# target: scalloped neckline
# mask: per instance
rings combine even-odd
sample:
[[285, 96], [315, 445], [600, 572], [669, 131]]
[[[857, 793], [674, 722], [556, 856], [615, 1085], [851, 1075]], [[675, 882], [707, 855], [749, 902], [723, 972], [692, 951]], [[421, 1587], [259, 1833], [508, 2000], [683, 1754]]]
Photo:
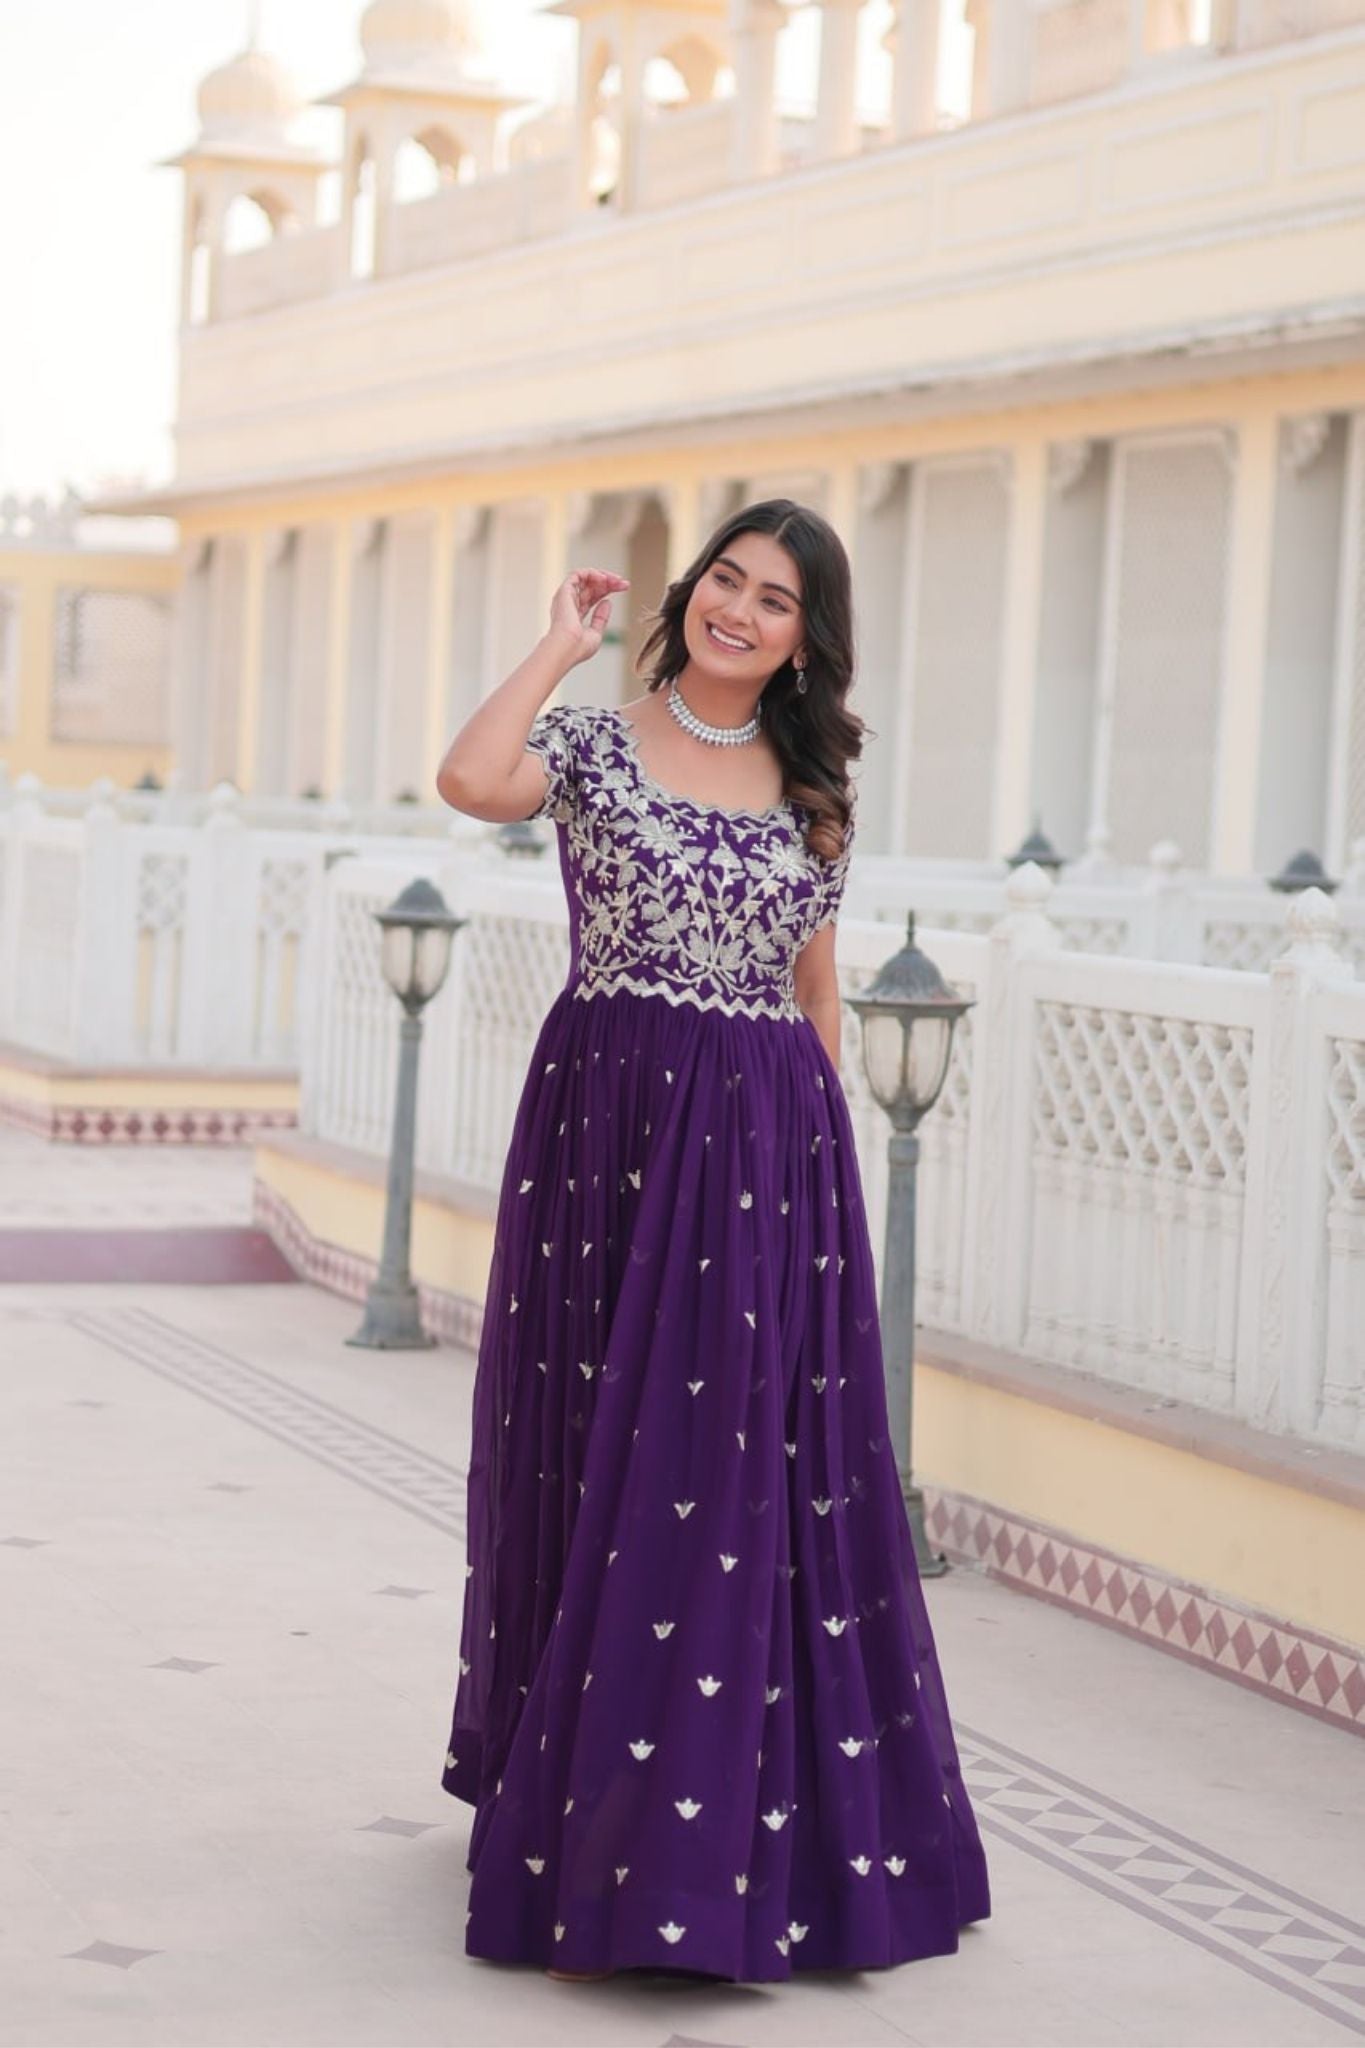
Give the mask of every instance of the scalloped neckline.
[[785, 797], [776, 805], [760, 811], [735, 809], [689, 797], [660, 783], [645, 767], [638, 749], [638, 736], [636, 725], [618, 705], [608, 708], [623, 732], [626, 747], [639, 782], [665, 802], [710, 815], [758, 823], [768, 823], [784, 815], [795, 821], [797, 808], [791, 799]]

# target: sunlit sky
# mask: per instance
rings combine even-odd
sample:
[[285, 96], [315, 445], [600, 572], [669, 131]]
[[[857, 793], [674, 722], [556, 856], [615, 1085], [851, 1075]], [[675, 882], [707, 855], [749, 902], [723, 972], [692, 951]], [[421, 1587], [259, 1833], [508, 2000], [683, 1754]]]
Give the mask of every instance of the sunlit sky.
[[[195, 134], [195, 92], [202, 75], [246, 45], [255, 6], [244, 0], [0, 0], [0, 493], [94, 489], [168, 475], [174, 394], [180, 183], [177, 173], [155, 165], [185, 147]], [[306, 99], [328, 92], [357, 73], [360, 57], [357, 28], [364, 0], [259, 0], [260, 45], [284, 63]], [[560, 18], [535, 19], [543, 0], [480, 0], [490, 62], [510, 88], [543, 99], [569, 96], [576, 25]], [[780, 87], [788, 100], [808, 92], [818, 40], [818, 10], [805, 9], [785, 38]], [[337, 114], [314, 110], [304, 116], [299, 137], [335, 146]]]

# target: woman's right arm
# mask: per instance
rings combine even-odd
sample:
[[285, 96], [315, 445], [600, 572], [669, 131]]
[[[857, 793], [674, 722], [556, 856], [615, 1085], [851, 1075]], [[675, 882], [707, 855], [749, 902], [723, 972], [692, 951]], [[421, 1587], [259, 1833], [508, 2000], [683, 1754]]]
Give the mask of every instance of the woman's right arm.
[[451, 808], [487, 822], [505, 822], [527, 818], [538, 809], [549, 785], [545, 767], [525, 746], [535, 718], [566, 673], [599, 649], [610, 617], [610, 596], [629, 587], [626, 579], [608, 572], [584, 570], [571, 573], [552, 599], [550, 628], [531, 652], [474, 712], [452, 741], [436, 773], [436, 791]]

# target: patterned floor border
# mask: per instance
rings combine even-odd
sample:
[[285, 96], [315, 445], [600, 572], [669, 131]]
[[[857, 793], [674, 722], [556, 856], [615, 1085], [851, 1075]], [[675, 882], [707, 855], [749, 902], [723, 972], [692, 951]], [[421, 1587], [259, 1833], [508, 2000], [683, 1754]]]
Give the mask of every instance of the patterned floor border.
[[[1107, 1897], [1365, 2038], [1365, 1927], [992, 1738], [958, 1723], [955, 1729], [964, 1776], [983, 1830]], [[117, 1353], [225, 1410], [450, 1535], [463, 1535], [464, 1473], [267, 1371], [142, 1309], [63, 1312], [61, 1319]], [[956, 1513], [966, 1517], [957, 1532], [967, 1538], [983, 1511], [978, 1504], [940, 1496], [931, 1505], [937, 1540], [945, 1544]], [[1100, 1568], [1101, 1553], [1085, 1553]]]
[[112, 1350], [203, 1399], [453, 1537], [464, 1538], [466, 1473], [210, 1342], [186, 1332], [143, 1308], [71, 1310], [63, 1320]]
[[1365, 1927], [1262, 1876], [1117, 1801], [959, 1723], [955, 1726], [964, 1776], [981, 1828], [1208, 1951], [1365, 2037]]
[[294, 1109], [193, 1107], [161, 1110], [146, 1106], [92, 1105], [77, 1107], [30, 1101], [19, 1097], [0, 1095], [0, 1123], [50, 1141], [95, 1145], [136, 1144], [241, 1146], [265, 1132], [297, 1128], [297, 1115]]
[[1365, 1733], [1365, 1653], [1280, 1619], [1257, 1612], [1028, 1519], [1000, 1511], [974, 1498], [925, 1486], [926, 1523], [931, 1539], [951, 1557], [976, 1564], [1001, 1581], [1123, 1632], [1267, 1696], [1357, 1734]]

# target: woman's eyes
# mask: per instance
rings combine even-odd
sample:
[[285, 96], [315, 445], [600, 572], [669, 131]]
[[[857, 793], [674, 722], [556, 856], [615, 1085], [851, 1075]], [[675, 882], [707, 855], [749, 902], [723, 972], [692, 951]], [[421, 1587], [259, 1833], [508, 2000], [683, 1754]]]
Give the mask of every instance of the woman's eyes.
[[[788, 606], [779, 598], [770, 596], [763, 601], [774, 607], [780, 612], [785, 614], [788, 610]], [[715, 580], [724, 587], [729, 588], [735, 587], [733, 578], [720, 572], [715, 572]]]

